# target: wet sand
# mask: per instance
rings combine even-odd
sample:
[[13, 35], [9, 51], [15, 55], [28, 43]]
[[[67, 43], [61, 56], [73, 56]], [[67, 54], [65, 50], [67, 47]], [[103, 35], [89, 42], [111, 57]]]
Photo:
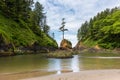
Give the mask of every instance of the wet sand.
[[54, 74], [55, 74], [55, 72], [51, 72], [43, 71], [29, 71], [31, 72], [27, 71], [29, 72], [24, 72], [14, 73], [0, 74], [0, 80], [18, 80], [28, 78], [38, 77], [43, 76]]
[[65, 73], [57, 75], [56, 73], [56, 75], [52, 75], [40, 77], [36, 77], [25, 79], [21, 79], [24, 80], [120, 80], [120, 69], [115, 69], [111, 70], [89, 70], [77, 72], [71, 73], [73, 72], [69, 73]]

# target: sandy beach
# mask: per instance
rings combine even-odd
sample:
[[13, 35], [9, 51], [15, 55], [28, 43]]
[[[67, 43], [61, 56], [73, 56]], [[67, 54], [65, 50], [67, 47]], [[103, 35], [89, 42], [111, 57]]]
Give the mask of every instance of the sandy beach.
[[65, 73], [57, 75], [56, 73], [56, 75], [52, 75], [41, 77], [30, 78], [26, 79], [21, 79], [24, 80], [120, 80], [120, 69], [115, 69], [111, 70], [89, 70], [77, 72], [71, 73], [73, 72], [69, 73]]

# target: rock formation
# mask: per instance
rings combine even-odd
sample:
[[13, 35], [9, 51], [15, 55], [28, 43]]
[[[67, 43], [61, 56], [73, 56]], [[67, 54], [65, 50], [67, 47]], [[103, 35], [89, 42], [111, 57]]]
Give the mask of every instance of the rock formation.
[[81, 41], [79, 41], [74, 48], [74, 50], [82, 50], [86, 49], [86, 48]]
[[65, 39], [63, 39], [60, 44], [60, 49], [66, 50], [71, 49], [72, 49], [72, 44], [69, 40]]

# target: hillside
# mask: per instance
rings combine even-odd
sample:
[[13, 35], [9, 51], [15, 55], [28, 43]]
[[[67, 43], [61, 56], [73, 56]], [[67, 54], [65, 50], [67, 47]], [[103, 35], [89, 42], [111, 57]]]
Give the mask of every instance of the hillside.
[[[0, 56], [3, 55], [11, 55], [15, 53], [34, 52], [48, 52], [49, 50], [53, 50], [57, 48], [58, 47], [57, 43], [54, 39], [50, 37], [48, 33], [50, 29], [51, 28], [47, 25], [45, 17], [46, 17], [44, 13], [43, 14], [43, 9], [42, 5], [38, 2], [37, 2], [34, 4], [35, 6], [33, 10], [32, 10], [30, 6], [32, 6], [33, 3], [32, 0], [25, 0], [18, 2], [15, 1], [17, 0], [10, 0], [8, 1], [0, 1]], [[39, 24], [43, 23], [42, 24], [42, 25]], [[44, 19], [44, 23], [43, 21]]]
[[[24, 47], [29, 47], [27, 48], [32, 47], [36, 42], [38, 46], [39, 45], [42, 49], [42, 47], [50, 47], [57, 48], [57, 44], [56, 41], [55, 41], [47, 35], [45, 33], [41, 32], [42, 37], [36, 34], [28, 27], [26, 23], [17, 23], [11, 19], [5, 18], [4, 16], [0, 15], [0, 43], [1, 41], [0, 45], [0, 49], [1, 51], [3, 50], [7, 51], [11, 51], [12, 47], [13, 48], [17, 50], [21, 48], [22, 49], [26, 48]], [[10, 46], [11, 44], [11, 48]]]
[[97, 45], [103, 48], [110, 49], [120, 48], [120, 9], [118, 8], [112, 8], [114, 9], [109, 10], [111, 9], [107, 9], [103, 11], [102, 12], [97, 14], [97, 15], [90, 19], [90, 21], [85, 21], [87, 22], [83, 23], [81, 27], [79, 28], [77, 36], [79, 41], [83, 42], [84, 45], [91, 47]]
[[42, 37], [36, 34], [28, 27], [26, 23], [20, 24], [21, 23], [17, 23], [11, 19], [9, 19], [1, 15], [0, 16], [0, 43], [1, 41], [0, 46], [0, 50], [3, 51], [11, 52], [11, 49], [17, 50], [22, 49], [24, 50], [25, 48], [29, 50], [30, 48], [32, 49], [31, 47], [35, 45], [40, 46], [41, 48], [45, 47], [43, 48], [47, 47], [46, 48], [52, 47], [50, 48], [57, 48], [57, 44], [56, 41], [55, 41], [47, 35], [45, 33], [41, 32]]

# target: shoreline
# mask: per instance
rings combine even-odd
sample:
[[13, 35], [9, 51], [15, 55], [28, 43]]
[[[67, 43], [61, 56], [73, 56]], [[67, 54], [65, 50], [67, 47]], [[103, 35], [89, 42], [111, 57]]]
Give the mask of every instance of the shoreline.
[[119, 80], [120, 78], [120, 69], [109, 69], [111, 70], [108, 69], [106, 70], [87, 70], [78, 72], [74, 72], [59, 74], [50, 75], [48, 76], [36, 77], [24, 79], [20, 79], [23, 80]]
[[[63, 53], [68, 52], [73, 55], [76, 54], [90, 53], [94, 53], [92, 54], [96, 53], [101, 54], [102, 53], [109, 54], [113, 54], [119, 56], [116, 54], [120, 54], [120, 50], [117, 50], [113, 49], [114, 50], [106, 49], [99, 49], [101, 50], [94, 48], [90, 47], [92, 48], [86, 48], [81, 50], [72, 48], [71, 50], [64, 50], [60, 49], [48, 50], [50, 49], [42, 50], [37, 50], [36, 52], [33, 50], [18, 50], [14, 52], [14, 51], [11, 52], [7, 51], [3, 51], [1, 52], [0, 50], [0, 57], [7, 57], [11, 56], [24, 55], [37, 54], [44, 54], [57, 53], [60, 52], [58, 53]], [[71, 56], [67, 58], [72, 58], [72, 56]], [[53, 56], [52, 54], [53, 58], [56, 58], [54, 56], [54, 55]], [[55, 54], [55, 56], [60, 56], [58, 55], [57, 55]], [[45, 57], [50, 57], [48, 55]]]

